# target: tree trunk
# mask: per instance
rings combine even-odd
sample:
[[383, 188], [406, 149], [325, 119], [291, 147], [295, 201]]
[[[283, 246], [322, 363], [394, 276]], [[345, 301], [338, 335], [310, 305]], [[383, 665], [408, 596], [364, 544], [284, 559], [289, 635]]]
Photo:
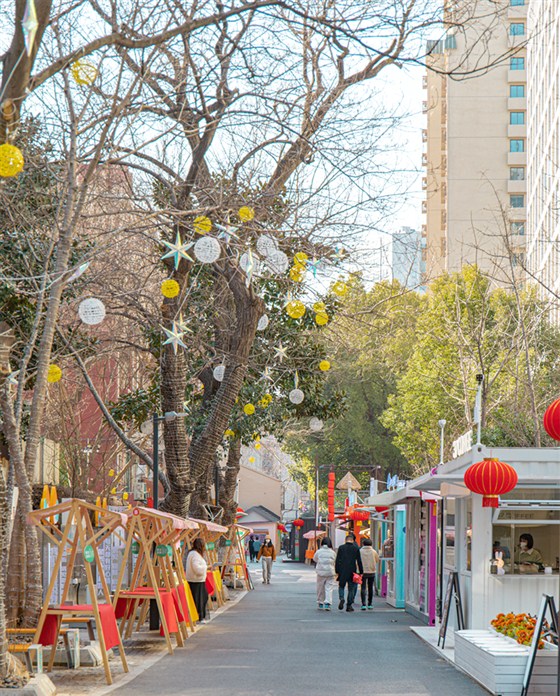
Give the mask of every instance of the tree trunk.
[[230, 444], [227, 461], [227, 468], [224, 476], [220, 493], [219, 503], [224, 511], [222, 522], [225, 526], [230, 526], [236, 521], [237, 504], [235, 497], [240, 466], [241, 452], [241, 442], [238, 438], [229, 442]]
[[[7, 649], [6, 626], [5, 581], [5, 576], [3, 572], [0, 572], [0, 680], [6, 677], [7, 671]], [[7, 534], [9, 523], [9, 512], [6, 483], [2, 466], [0, 466], [0, 558], [4, 558], [4, 553], [8, 543]]]

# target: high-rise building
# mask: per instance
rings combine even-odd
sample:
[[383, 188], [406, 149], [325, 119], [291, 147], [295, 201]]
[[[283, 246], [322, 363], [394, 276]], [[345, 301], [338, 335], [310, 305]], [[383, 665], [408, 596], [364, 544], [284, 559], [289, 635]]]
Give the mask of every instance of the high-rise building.
[[429, 279], [443, 272], [459, 271], [463, 265], [474, 263], [497, 278], [505, 265], [519, 265], [523, 258], [526, 215], [526, 78], [527, 0], [474, 0], [452, 3], [445, 0], [444, 15], [448, 30], [444, 39], [428, 43], [428, 70], [425, 79], [427, 94], [424, 109], [427, 116], [427, 129], [423, 132], [425, 177], [423, 181], [426, 197], [424, 202], [427, 274]]
[[423, 290], [422, 285], [424, 281], [425, 271], [424, 251], [425, 245], [425, 241], [419, 231], [409, 227], [403, 227], [399, 232], [393, 235], [391, 246], [391, 261], [390, 263], [393, 279], [398, 281], [402, 286], [412, 289], [416, 289]]
[[528, 177], [527, 267], [531, 279], [539, 283], [541, 295], [551, 300], [555, 307], [552, 315], [559, 320], [558, 299], [560, 292], [560, 77], [560, 2], [556, 0], [533, 0], [529, 10], [528, 21], [531, 37], [528, 47], [528, 141], [529, 148]]

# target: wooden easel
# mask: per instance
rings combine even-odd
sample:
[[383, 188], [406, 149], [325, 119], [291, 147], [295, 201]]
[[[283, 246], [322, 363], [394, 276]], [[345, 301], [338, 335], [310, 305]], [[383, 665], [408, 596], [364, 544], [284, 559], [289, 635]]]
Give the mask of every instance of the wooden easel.
[[[134, 507], [126, 517], [127, 539], [114, 597], [114, 606], [116, 610], [119, 600], [126, 600], [120, 628], [124, 637], [131, 637], [135, 620], [137, 632], [148, 617], [149, 601], [154, 599], [157, 605], [162, 628], [168, 651], [171, 655], [173, 651], [170, 633], [175, 633], [177, 646], [182, 647], [188, 634], [184, 608], [181, 612], [180, 592], [178, 588], [183, 576], [180, 570], [182, 566], [180, 555], [169, 541], [175, 542], [180, 531], [198, 529], [197, 523], [150, 508]], [[130, 588], [125, 590], [122, 586], [129, 557], [132, 551], [137, 558], [132, 575]], [[168, 622], [169, 617], [177, 626], [177, 631], [171, 631]], [[166, 618], [163, 597], [170, 615]], [[173, 607], [170, 608], [169, 598], [173, 598]]]
[[[45, 597], [34, 639], [34, 644], [40, 644], [41, 635], [46, 622], [55, 617], [56, 629], [47, 670], [51, 672], [54, 662], [60, 629], [61, 620], [65, 617], [77, 616], [95, 619], [99, 644], [107, 683], [112, 685], [112, 680], [97, 594], [98, 590], [93, 575], [92, 564], [95, 563], [105, 606], [112, 607], [110, 612], [114, 617], [110, 595], [98, 551], [98, 545], [124, 523], [125, 516], [79, 499], [71, 499], [58, 505], [29, 513], [28, 522], [37, 526], [48, 537], [58, 550], [52, 573]], [[83, 554], [88, 588], [91, 599], [91, 605], [75, 605], [67, 604], [71, 581], [78, 550]], [[50, 602], [65, 553], [68, 554], [66, 577], [59, 605], [50, 606]], [[124, 672], [129, 672], [124, 650], [120, 636], [117, 631], [119, 651]], [[91, 518], [98, 519], [98, 527], [94, 529]], [[57, 526], [56, 519], [61, 519], [62, 529]], [[104, 615], [108, 611], [103, 607]]]
[[246, 537], [253, 533], [250, 528], [235, 524], [230, 529], [226, 541], [226, 552], [222, 568], [222, 580], [227, 576], [231, 577], [235, 588], [236, 570], [237, 567], [241, 567], [244, 585], [247, 590], [254, 589], [247, 565], [244, 544]]

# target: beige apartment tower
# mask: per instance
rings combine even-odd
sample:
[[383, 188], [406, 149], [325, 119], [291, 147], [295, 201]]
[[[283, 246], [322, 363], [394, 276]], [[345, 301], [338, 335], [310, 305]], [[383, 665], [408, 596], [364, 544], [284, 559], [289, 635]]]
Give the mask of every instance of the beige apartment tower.
[[426, 241], [426, 272], [428, 280], [442, 273], [459, 271], [466, 264], [475, 264], [500, 281], [521, 269], [525, 250], [526, 190], [526, 66], [527, 0], [467, 0], [462, 4], [455, 1], [447, 3], [445, 13], [447, 32], [442, 40], [428, 43], [428, 70], [425, 79], [427, 128], [423, 131], [425, 176], [422, 184], [427, 196], [422, 204], [426, 220], [423, 230]]

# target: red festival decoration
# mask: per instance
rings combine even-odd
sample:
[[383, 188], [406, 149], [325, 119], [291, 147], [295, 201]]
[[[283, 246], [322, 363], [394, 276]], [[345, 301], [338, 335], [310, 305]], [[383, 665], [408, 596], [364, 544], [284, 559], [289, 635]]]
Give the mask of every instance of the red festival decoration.
[[354, 521], [368, 521], [370, 517], [370, 512], [367, 510], [352, 508], [348, 509], [348, 518]]
[[285, 533], [287, 532], [287, 530], [284, 524], [278, 522], [277, 527], [278, 532]]
[[298, 528], [299, 528], [303, 527], [305, 523], [304, 522], [302, 519], [298, 518], [293, 521], [293, 525]]
[[545, 412], [543, 422], [545, 430], [549, 436], [555, 440], [560, 440], [560, 398], [551, 403]]
[[518, 481], [518, 476], [514, 468], [508, 464], [502, 462], [495, 458], [486, 458], [482, 461], [471, 465], [464, 474], [464, 482], [468, 489], [475, 493], [483, 495], [483, 499], [482, 506], [497, 508], [499, 503], [499, 495], [504, 494], [514, 489]]
[[387, 506], [376, 506], [375, 508], [376, 512], [380, 514], [383, 513], [387, 512], [389, 509], [389, 507]]
[[330, 522], [334, 521], [335, 515], [335, 472], [329, 472], [328, 479], [328, 521]]

